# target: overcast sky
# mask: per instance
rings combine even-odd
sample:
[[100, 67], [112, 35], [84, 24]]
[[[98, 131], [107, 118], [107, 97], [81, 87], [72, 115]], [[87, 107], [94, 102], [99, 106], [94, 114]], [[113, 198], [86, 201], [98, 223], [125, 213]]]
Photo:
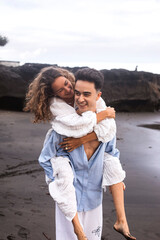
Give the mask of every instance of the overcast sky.
[[138, 70], [148, 71], [156, 73], [160, 73], [160, 0], [55, 0], [0, 0], [0, 34], [8, 37], [9, 43], [5, 46], [0, 48], [0, 60], [11, 60], [20, 61], [21, 64], [28, 62], [56, 64], [63, 66], [87, 66], [99, 69], [123, 68], [133, 70], [138, 64]]

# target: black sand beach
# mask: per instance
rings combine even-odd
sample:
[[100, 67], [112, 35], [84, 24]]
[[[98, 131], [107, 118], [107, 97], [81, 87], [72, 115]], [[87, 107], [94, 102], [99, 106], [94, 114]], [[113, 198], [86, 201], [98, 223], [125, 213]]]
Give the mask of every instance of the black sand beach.
[[[19, 240], [23, 239], [38, 240], [55, 240], [54, 231], [54, 204], [48, 193], [43, 171], [37, 161], [38, 156], [41, 150], [45, 134], [50, 127], [49, 123], [36, 125], [31, 123], [31, 114], [27, 113], [6, 111], [0, 111], [0, 202], [0, 240]], [[121, 162], [127, 174], [125, 182], [126, 186], [125, 197], [125, 201], [126, 211], [131, 233], [136, 236], [139, 240], [160, 240], [160, 143], [160, 133], [159, 129], [160, 123], [160, 112], [156, 113], [117, 113], [116, 119], [117, 123], [117, 146], [121, 153]], [[108, 190], [104, 195], [104, 220], [103, 235], [102, 239], [109, 240], [120, 240], [124, 238], [113, 230], [113, 226], [115, 219], [115, 212], [111, 195]]]

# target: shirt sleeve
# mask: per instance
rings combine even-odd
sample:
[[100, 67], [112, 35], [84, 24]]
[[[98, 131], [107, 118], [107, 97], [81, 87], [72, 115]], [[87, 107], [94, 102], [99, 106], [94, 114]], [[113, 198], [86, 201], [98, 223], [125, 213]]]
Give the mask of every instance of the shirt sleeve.
[[51, 103], [50, 108], [51, 111], [53, 115], [53, 119], [51, 122], [52, 128], [58, 133], [65, 136], [78, 138], [84, 136], [93, 131], [93, 129], [97, 122], [97, 118], [95, 113], [91, 111], [84, 112], [81, 116], [77, 114], [74, 108], [67, 104], [62, 100], [57, 98], [54, 98]]
[[46, 175], [47, 182], [52, 181], [54, 180], [53, 173], [52, 165], [51, 164], [50, 159], [56, 157], [56, 146], [58, 142], [58, 138], [56, 133], [52, 130], [51, 132], [50, 129], [46, 136], [42, 150], [38, 159], [39, 163], [44, 170]]
[[105, 152], [113, 156], [114, 157], [120, 158], [118, 157], [120, 157], [120, 153], [118, 149], [116, 147], [116, 136], [114, 136], [114, 138], [106, 144]]
[[[94, 129], [93, 129], [97, 136], [98, 140], [104, 143], [107, 142], [111, 141], [114, 137], [116, 133], [116, 124], [114, 119], [112, 118], [107, 118], [103, 120], [94, 126]], [[106, 105], [103, 99], [101, 97], [97, 102], [97, 112], [100, 112], [106, 109]]]

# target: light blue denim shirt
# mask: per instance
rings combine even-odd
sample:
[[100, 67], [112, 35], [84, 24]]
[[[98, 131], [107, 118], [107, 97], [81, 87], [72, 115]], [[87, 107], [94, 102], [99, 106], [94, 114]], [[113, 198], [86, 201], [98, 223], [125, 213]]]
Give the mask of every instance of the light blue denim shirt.
[[101, 204], [102, 202], [103, 193], [101, 185], [102, 185], [103, 167], [104, 151], [112, 155], [112, 156], [119, 157], [119, 152], [116, 148], [116, 136], [110, 142], [106, 143], [101, 143], [88, 162], [88, 160], [83, 145], [76, 149], [71, 152], [67, 152], [60, 148], [59, 143], [63, 141], [64, 136], [60, 135], [53, 130], [50, 134], [45, 142], [44, 146], [38, 159], [40, 164], [44, 169], [46, 174], [52, 181], [54, 180], [53, 175], [53, 170], [50, 161], [51, 158], [57, 156], [66, 156], [70, 159], [74, 174], [75, 175], [74, 184], [76, 190], [77, 206], [77, 211], [87, 211], [95, 208]]

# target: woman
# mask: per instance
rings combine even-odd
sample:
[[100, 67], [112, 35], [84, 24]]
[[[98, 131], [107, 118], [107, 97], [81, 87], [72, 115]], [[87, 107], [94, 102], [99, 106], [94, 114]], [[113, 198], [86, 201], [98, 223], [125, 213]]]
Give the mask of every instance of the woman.
[[[85, 112], [82, 117], [78, 115], [73, 107], [74, 105], [74, 75], [65, 70], [51, 67], [42, 70], [40, 73], [30, 86], [29, 91], [27, 95], [27, 104], [25, 110], [29, 110], [35, 113], [35, 122], [46, 121], [51, 120], [52, 128], [59, 133], [71, 137], [82, 137], [80, 140], [76, 141], [76, 146], [73, 145], [70, 140], [66, 139], [66, 140], [62, 145], [65, 149], [70, 151], [82, 144], [93, 139], [97, 139], [97, 136], [99, 141], [103, 141], [103, 140], [107, 142], [111, 140], [115, 134], [115, 127], [114, 122], [108, 122], [107, 127], [107, 136], [108, 137], [104, 138], [104, 123], [101, 127], [99, 122], [107, 117], [110, 117], [112, 112], [114, 117], [114, 109], [108, 109], [97, 114], [90, 112]], [[125, 176], [125, 174], [121, 167], [119, 162], [116, 162], [115, 167], [119, 168], [118, 171], [113, 168], [110, 170], [113, 174], [113, 180], [104, 178], [103, 180], [104, 186], [109, 181], [109, 185], [112, 193], [117, 213], [117, 220], [114, 226], [115, 230], [121, 233], [128, 239], [136, 239], [130, 235], [126, 218], [124, 209], [123, 190], [123, 186], [122, 181]], [[78, 239], [84, 239], [85, 237], [82, 229], [77, 231], [77, 227], [76, 223], [78, 222], [77, 214], [73, 215], [72, 220]], [[102, 99], [99, 103], [98, 110], [106, 109], [106, 107]], [[108, 160], [104, 165], [112, 165], [112, 160]], [[115, 172], [120, 175], [115, 181]], [[53, 167], [55, 170], [55, 158], [52, 162]], [[77, 129], [83, 129], [84, 131], [78, 132]], [[86, 136], [84, 136], [88, 133], [91, 133]], [[77, 144], [77, 141], [81, 142]]]

